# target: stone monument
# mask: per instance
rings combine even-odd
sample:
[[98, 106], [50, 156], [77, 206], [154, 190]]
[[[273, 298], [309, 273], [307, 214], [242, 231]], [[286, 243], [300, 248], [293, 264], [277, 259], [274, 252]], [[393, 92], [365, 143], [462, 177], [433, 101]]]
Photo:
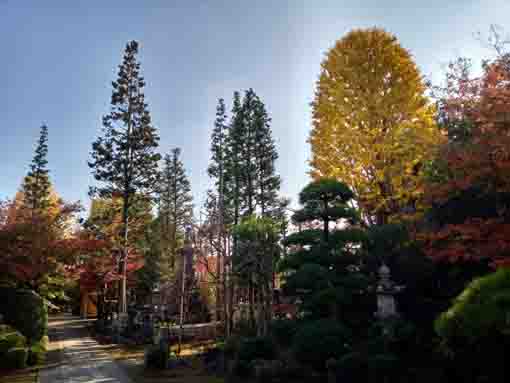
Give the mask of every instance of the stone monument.
[[401, 291], [405, 287], [401, 286], [397, 286], [391, 279], [391, 272], [388, 266], [384, 262], [378, 271], [379, 277], [379, 281], [376, 289], [377, 301], [377, 311], [374, 315], [383, 322], [384, 331], [387, 336], [391, 331], [391, 325], [392, 319], [397, 319], [399, 315], [395, 298], [395, 294]]

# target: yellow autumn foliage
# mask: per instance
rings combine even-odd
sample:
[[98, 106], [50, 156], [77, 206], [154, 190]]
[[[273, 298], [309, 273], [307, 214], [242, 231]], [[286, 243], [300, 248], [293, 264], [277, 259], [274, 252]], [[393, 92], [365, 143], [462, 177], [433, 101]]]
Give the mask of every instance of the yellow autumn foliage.
[[423, 165], [432, 155], [442, 138], [435, 122], [435, 109], [425, 95], [426, 86], [410, 53], [402, 47], [394, 36], [379, 28], [352, 30], [328, 52], [323, 62], [313, 104], [313, 127], [309, 139], [312, 151], [311, 172], [312, 178], [333, 177], [349, 185], [357, 193], [359, 205], [366, 217], [380, 223], [399, 216], [404, 207], [412, 206], [421, 198]]

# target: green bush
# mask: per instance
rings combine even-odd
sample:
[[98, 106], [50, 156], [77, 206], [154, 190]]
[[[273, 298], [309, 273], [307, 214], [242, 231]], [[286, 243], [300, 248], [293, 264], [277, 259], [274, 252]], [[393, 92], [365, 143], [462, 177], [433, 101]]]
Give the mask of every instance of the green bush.
[[322, 319], [305, 324], [299, 328], [294, 339], [293, 348], [296, 359], [303, 364], [308, 365], [319, 371], [324, 371], [326, 362], [330, 358], [337, 358], [342, 355], [349, 349], [350, 331], [335, 320], [327, 319]]
[[270, 360], [275, 358], [276, 353], [275, 346], [271, 339], [266, 337], [257, 337], [255, 338], [248, 338], [241, 341], [238, 355], [238, 359], [241, 360], [250, 362], [256, 359], [261, 359]]
[[222, 347], [225, 355], [226, 356], [230, 358], [234, 358], [238, 353], [240, 346], [241, 341], [241, 337], [234, 335], [228, 338], [224, 343]]
[[29, 353], [27, 363], [30, 366], [41, 364], [44, 362], [49, 341], [48, 336], [43, 336], [41, 340], [29, 348]]
[[238, 336], [231, 336], [225, 343], [223, 349], [225, 356], [234, 361], [234, 373], [239, 376], [245, 377], [251, 374], [253, 370], [252, 362], [257, 359], [261, 359], [270, 360], [275, 358], [276, 354], [275, 346], [272, 340], [266, 337], [258, 337], [242, 338]]
[[279, 345], [287, 347], [291, 345], [292, 343], [298, 327], [295, 321], [287, 319], [278, 319], [273, 321], [272, 321], [270, 326], [271, 334]]
[[9, 326], [7, 330], [0, 334], [0, 356], [4, 355], [11, 349], [17, 347], [24, 347], [26, 344], [26, 340], [24, 336], [13, 328]]
[[490, 274], [473, 280], [455, 300], [452, 306], [445, 312], [441, 314], [435, 323], [435, 329], [441, 340], [441, 351], [455, 365], [462, 366], [459, 370], [463, 375], [457, 380], [468, 379], [483, 381], [498, 381], [499, 377], [506, 375], [508, 350], [510, 349], [510, 328], [509, 324], [510, 300], [510, 269], [504, 268]]
[[33, 344], [39, 341], [47, 332], [47, 309], [43, 299], [37, 294], [30, 290], [17, 290], [10, 288], [2, 287], [0, 290], [0, 301], [2, 304], [0, 307], [0, 312], [4, 317], [5, 322], [18, 330], [26, 337], [29, 344]]
[[441, 314], [435, 323], [436, 332], [448, 343], [449, 340], [462, 341], [469, 345], [474, 345], [485, 338], [495, 334], [506, 336], [510, 335], [508, 323], [510, 307], [510, 269], [501, 269], [496, 272], [474, 280], [467, 287], [455, 300], [451, 308], [447, 311]]
[[247, 377], [251, 375], [252, 373], [252, 364], [250, 361], [242, 360], [238, 360], [235, 364], [234, 368], [234, 372], [236, 376], [243, 377]]
[[4, 357], [0, 359], [0, 364], [2, 368], [9, 369], [21, 369], [26, 368], [27, 364], [28, 354], [28, 350], [23, 347], [17, 347], [11, 349], [6, 353]]
[[240, 320], [235, 324], [234, 331], [235, 334], [242, 337], [255, 337], [257, 332], [255, 328], [251, 325], [250, 321], [245, 319], [241, 319], [243, 320]]

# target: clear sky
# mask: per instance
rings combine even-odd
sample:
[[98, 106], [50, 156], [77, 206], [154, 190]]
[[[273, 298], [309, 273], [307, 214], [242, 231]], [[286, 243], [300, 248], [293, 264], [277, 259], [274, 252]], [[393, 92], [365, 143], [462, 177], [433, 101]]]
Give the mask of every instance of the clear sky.
[[52, 180], [59, 194], [66, 200], [88, 203], [87, 190], [92, 181], [87, 163], [92, 142], [99, 132], [101, 116], [108, 112], [111, 90], [126, 41], [136, 38], [141, 44], [140, 58], [146, 82], [146, 97], [155, 124], [161, 135], [161, 151], [166, 152], [177, 146], [182, 148], [184, 161], [190, 175], [197, 204], [201, 204], [209, 182], [206, 172], [209, 156], [209, 140], [217, 99], [222, 96], [230, 103], [233, 91], [253, 87], [266, 104], [273, 120], [273, 130], [280, 156], [276, 166], [283, 178], [282, 193], [295, 200], [298, 192], [307, 182], [309, 147], [306, 142], [310, 128], [310, 103], [324, 53], [350, 29], [377, 26], [396, 34], [403, 46], [411, 51], [424, 75], [439, 81], [445, 64], [461, 54], [477, 61], [491, 53], [473, 36], [477, 32], [486, 33], [491, 23], [502, 25], [509, 31], [510, 0], [405, 0], [337, 0], [331, 1], [309, 0], [241, 0], [51, 1], [0, 0], [0, 198], [12, 197], [18, 188], [31, 160], [40, 125], [45, 122], [49, 128], [49, 164]]

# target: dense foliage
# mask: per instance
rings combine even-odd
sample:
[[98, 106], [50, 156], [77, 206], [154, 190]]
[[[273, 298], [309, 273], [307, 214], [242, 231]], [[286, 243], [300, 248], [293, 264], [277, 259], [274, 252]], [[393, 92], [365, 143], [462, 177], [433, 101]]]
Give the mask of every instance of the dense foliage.
[[312, 150], [311, 173], [315, 178], [330, 177], [346, 183], [356, 193], [359, 205], [368, 221], [381, 224], [386, 223], [388, 219], [404, 213], [403, 208], [414, 207], [422, 192], [422, 169], [441, 139], [434, 120], [434, 107], [424, 95], [426, 88], [421, 76], [409, 52], [402, 47], [394, 36], [381, 29], [374, 28], [363, 30], [353, 30], [340, 39], [328, 53], [323, 63], [313, 104], [313, 128], [309, 139]]
[[16, 290], [12, 288], [6, 288], [0, 288], [0, 300], [2, 304], [0, 307], [1, 313], [6, 323], [11, 325], [21, 332], [27, 339], [28, 344], [37, 343], [47, 332], [47, 309], [44, 300], [38, 295], [32, 291], [28, 290]]
[[291, 234], [285, 239], [284, 244], [293, 248], [282, 260], [280, 269], [287, 272], [285, 288], [287, 293], [302, 297], [304, 308], [313, 318], [333, 318], [354, 325], [361, 325], [364, 316], [362, 307], [367, 303], [367, 278], [361, 272], [363, 265], [360, 248], [365, 233], [355, 225], [359, 218], [356, 210], [348, 205], [355, 195], [346, 185], [331, 179], [323, 179], [311, 183], [302, 190], [300, 198], [303, 208], [295, 212], [293, 220], [300, 223], [316, 222], [318, 228], [305, 229]]

